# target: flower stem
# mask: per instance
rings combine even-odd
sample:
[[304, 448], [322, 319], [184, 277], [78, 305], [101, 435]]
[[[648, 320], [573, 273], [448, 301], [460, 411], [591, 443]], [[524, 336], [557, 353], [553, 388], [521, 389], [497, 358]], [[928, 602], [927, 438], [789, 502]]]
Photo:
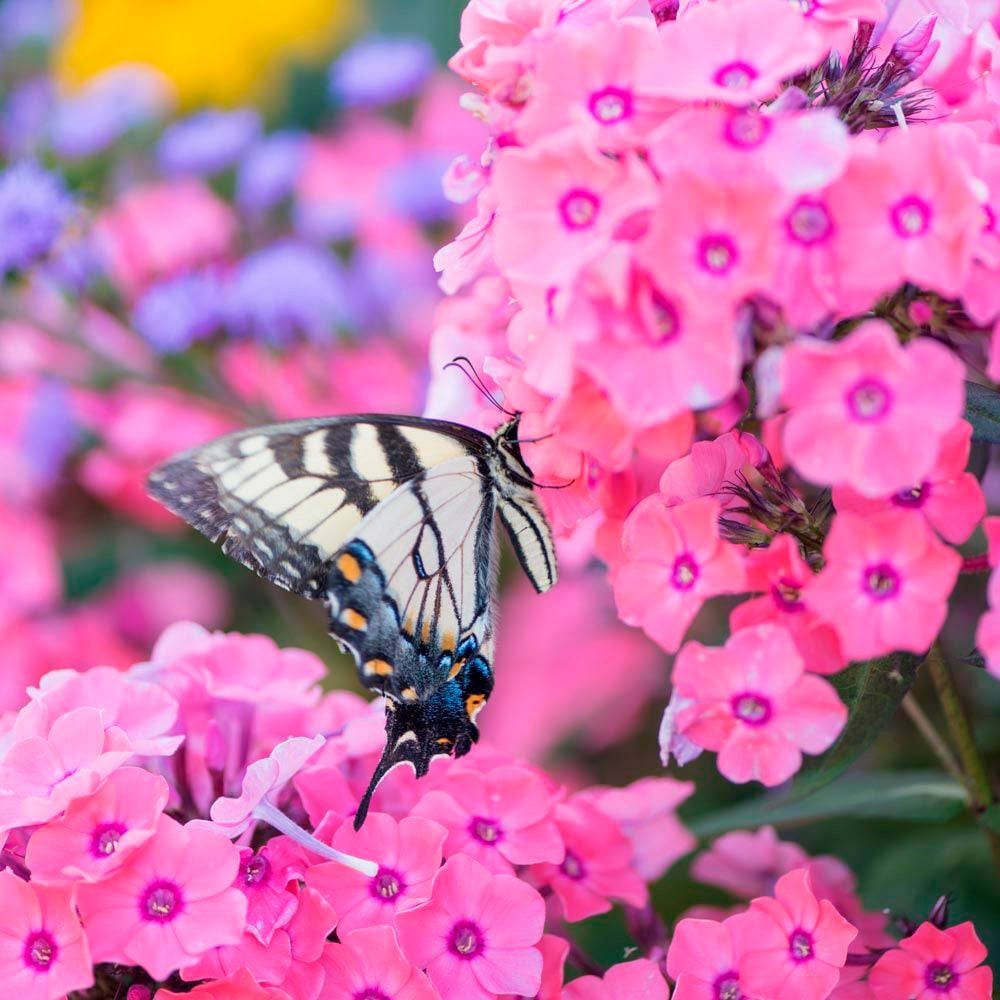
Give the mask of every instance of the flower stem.
[[914, 697], [911, 690], [903, 699], [902, 706], [905, 712], [947, 772], [961, 784], [971, 793], [971, 788], [952, 751]]

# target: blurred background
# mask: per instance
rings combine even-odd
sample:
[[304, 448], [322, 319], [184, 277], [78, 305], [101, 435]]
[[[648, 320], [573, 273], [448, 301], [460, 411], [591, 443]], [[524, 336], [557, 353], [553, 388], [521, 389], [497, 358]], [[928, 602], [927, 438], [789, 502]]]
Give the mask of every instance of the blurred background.
[[[267, 635], [318, 652], [330, 666], [330, 685], [358, 689], [353, 667], [327, 638], [322, 610], [257, 580], [144, 496], [144, 477], [159, 460], [230, 429], [298, 416], [371, 411], [421, 413], [428, 381], [427, 342], [436, 326], [476, 323], [476, 309], [442, 301], [431, 259], [470, 216], [470, 207], [445, 198], [441, 178], [457, 156], [478, 163], [486, 132], [460, 104], [463, 87], [443, 66], [457, 46], [461, 0], [0, 0], [0, 271], [0, 703], [0, 714], [20, 707], [26, 687], [52, 669], [143, 661], [162, 628], [176, 619]], [[618, 623], [603, 570], [571, 547], [560, 553], [568, 571], [552, 593], [538, 598], [515, 567], [504, 561], [496, 692], [481, 719], [485, 737], [508, 752], [545, 763], [567, 781], [619, 784], [660, 772], [655, 734], [668, 693], [669, 659], [641, 635]], [[817, 854], [835, 853], [855, 869], [865, 903], [920, 915], [944, 892], [953, 892], [955, 921], [973, 918], [995, 954], [1000, 953], [1000, 889], [991, 880], [987, 842], [958, 805], [875, 811], [831, 794], [780, 823], [780, 832]], [[681, 813], [702, 834], [718, 833], [740, 822], [733, 809], [760, 790], [730, 786], [704, 757], [676, 775], [698, 784]], [[901, 713], [854, 772], [934, 770], [935, 763]], [[1000, 687], [970, 667], [960, 675], [986, 752], [1000, 752]], [[657, 908], [668, 921], [694, 903], [726, 903], [724, 893], [690, 881], [684, 859], [655, 888]], [[946, 640], [953, 661], [966, 656], [984, 599], [981, 577], [964, 577]], [[620, 913], [588, 922], [586, 945], [610, 965], [628, 942]], [[717, 642], [725, 632], [728, 608], [717, 601], [698, 620], [693, 637]], [[933, 704], [920, 681], [915, 698]], [[32, 204], [27, 219], [9, 206]]]

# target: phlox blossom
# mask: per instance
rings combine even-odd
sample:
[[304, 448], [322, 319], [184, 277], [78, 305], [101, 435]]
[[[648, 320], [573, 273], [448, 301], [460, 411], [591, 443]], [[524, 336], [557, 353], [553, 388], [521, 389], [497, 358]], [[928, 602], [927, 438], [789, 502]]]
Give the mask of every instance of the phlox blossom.
[[3, 556], [3, 572], [0, 578], [0, 627], [7, 626], [23, 616], [50, 608], [58, 602], [62, 590], [54, 527], [41, 514], [29, 509], [21, 509], [0, 501], [0, 532], [5, 540]]
[[29, 839], [25, 860], [34, 881], [45, 883], [68, 882], [76, 880], [99, 881], [119, 869], [133, 853], [153, 836], [169, 796], [169, 788], [163, 777], [136, 767], [124, 767], [112, 773], [92, 795], [74, 800], [61, 817], [34, 831]]
[[247, 931], [255, 936], [265, 945], [269, 943], [274, 930], [287, 924], [297, 908], [297, 897], [288, 887], [304, 877], [307, 863], [300, 847], [287, 837], [275, 837], [255, 852], [247, 848], [240, 848], [240, 864], [235, 884], [248, 899]]
[[617, 822], [582, 796], [557, 804], [555, 811], [556, 821], [566, 846], [564, 858], [560, 864], [538, 864], [529, 869], [535, 883], [550, 886], [561, 904], [566, 920], [574, 922], [611, 909], [611, 899], [617, 899], [634, 906], [644, 906], [648, 896], [645, 884], [632, 866], [632, 845]]
[[673, 1000], [737, 1000], [749, 996], [740, 974], [740, 954], [733, 942], [731, 919], [720, 922], [701, 918], [684, 918], [678, 922], [674, 930], [667, 955], [667, 972], [675, 982]]
[[874, 1000], [895, 1000], [904, 996], [920, 1000], [988, 1000], [992, 995], [993, 973], [983, 964], [988, 952], [969, 922], [945, 929], [940, 929], [926, 921], [911, 935], [882, 955], [870, 973], [869, 981]]
[[776, 625], [762, 624], [734, 633], [722, 648], [711, 648], [691, 641], [678, 654], [673, 671], [674, 690], [693, 702], [678, 713], [677, 727], [690, 741], [718, 753], [719, 771], [731, 781], [741, 783], [755, 779], [770, 787], [782, 783], [801, 767], [802, 753], [819, 754], [830, 747], [845, 724], [848, 712], [829, 682], [804, 672], [804, 664], [788, 632]]
[[451, 771], [446, 785], [441, 789], [428, 792], [415, 807], [414, 814], [434, 820], [448, 828], [448, 836], [444, 843], [444, 853], [448, 857], [460, 852], [474, 858], [492, 872], [513, 874], [515, 865], [531, 864], [543, 862], [560, 863], [564, 857], [564, 846], [553, 815], [553, 796], [541, 774], [524, 766], [506, 765], [484, 772], [458, 767]]
[[612, 966], [602, 978], [586, 976], [575, 979], [564, 988], [562, 995], [563, 1000], [668, 1000], [670, 993], [667, 983], [656, 963], [648, 959], [638, 959]]
[[957, 357], [938, 343], [921, 338], [902, 348], [888, 324], [874, 320], [864, 323], [840, 342], [796, 341], [784, 351], [781, 364], [781, 396], [789, 411], [782, 434], [783, 452], [802, 475], [818, 484], [845, 484], [870, 497], [883, 497], [922, 482], [935, 465], [943, 440], [960, 419], [964, 402], [963, 365]]
[[766, 997], [770, 1000], [826, 1000], [837, 984], [851, 943], [857, 935], [857, 929], [844, 919], [830, 902], [816, 899], [811, 887], [810, 877], [804, 869], [797, 869], [781, 877], [776, 884], [774, 897], [761, 897], [753, 900], [749, 910], [728, 919], [735, 947], [740, 954], [740, 974], [749, 995]]
[[779, 840], [773, 827], [764, 826], [755, 831], [733, 831], [716, 838], [708, 849], [699, 855], [691, 865], [691, 875], [699, 881], [723, 888], [735, 896], [747, 899], [772, 894], [776, 878], [793, 869], [807, 866], [809, 858], [805, 851], [793, 842]]
[[155, 979], [163, 979], [215, 946], [238, 943], [244, 930], [247, 907], [246, 897], [232, 885], [239, 869], [239, 852], [223, 835], [203, 823], [180, 824], [166, 816], [161, 816], [154, 836], [134, 854], [122, 868], [104, 881], [78, 886], [79, 910], [97, 962], [110, 961], [143, 966]]
[[664, 471], [658, 487], [667, 505], [676, 505], [702, 496], [715, 496], [724, 509], [743, 504], [739, 498], [726, 492], [726, 488], [738, 487], [760, 474], [756, 471], [770, 461], [767, 450], [753, 434], [737, 431], [728, 431], [709, 441], [697, 441], [688, 454], [671, 462]]
[[444, 1000], [491, 1000], [496, 993], [511, 993], [529, 996], [536, 992], [541, 982], [542, 957], [537, 945], [542, 936], [546, 906], [537, 890], [511, 875], [493, 875], [475, 860], [459, 854], [448, 860], [435, 878], [431, 900], [397, 915], [397, 929], [404, 953], [416, 966], [423, 967]]
[[72, 894], [68, 888], [43, 886], [23, 880], [8, 870], [0, 871], [0, 971], [6, 992], [23, 1000], [58, 1000], [71, 991], [87, 989], [94, 981], [88, 943], [74, 908]]
[[721, 506], [716, 499], [700, 498], [675, 506], [668, 506], [663, 495], [654, 495], [641, 502], [630, 514], [623, 529], [622, 546], [625, 562], [614, 572], [613, 583], [619, 614], [626, 623], [638, 626], [670, 653], [680, 646], [685, 632], [706, 599], [721, 593], [739, 592], [744, 587], [744, 570], [741, 551], [719, 537], [718, 522]]
[[313, 865], [306, 873], [306, 883], [321, 893], [338, 912], [340, 919], [338, 927], [344, 932], [382, 924], [393, 925], [398, 912], [424, 902], [431, 897], [432, 883], [442, 861], [442, 847], [447, 831], [437, 822], [418, 816], [408, 816], [399, 821], [385, 813], [369, 813], [362, 830], [354, 831], [352, 820], [345, 820], [337, 829], [331, 841], [332, 845], [345, 853], [373, 859], [379, 867], [374, 875], [367, 875], [334, 861]]
[[961, 563], [958, 553], [941, 543], [922, 519], [912, 518], [897, 510], [864, 516], [845, 511], [837, 515], [824, 545], [825, 567], [803, 590], [804, 601], [837, 630], [843, 652], [849, 660], [864, 660], [898, 649], [921, 653], [931, 646], [947, 615], [947, 599], [957, 579]]
[[323, 988], [325, 973], [320, 961], [329, 936], [337, 925], [337, 914], [319, 893], [307, 886], [299, 891], [297, 907], [291, 921], [276, 934], [289, 938], [291, 960], [288, 972], [279, 984], [289, 995], [297, 1000], [317, 1000]]
[[[176, 992], [160, 988], [155, 994], [156, 1000], [186, 1000], [190, 998], [197, 1000], [290, 1000], [289, 995], [283, 990], [269, 986], [261, 986], [249, 972], [243, 969], [226, 978], [213, 980], [200, 984], [190, 991]], [[130, 995], [126, 1000], [132, 1000]]]
[[330, 944], [325, 949], [321, 960], [325, 969], [324, 1000], [335, 1000], [340, 997], [365, 998], [383, 1000], [437, 1000], [439, 995], [423, 973], [409, 962], [402, 952], [393, 930], [386, 926], [371, 926], [344, 932], [338, 930], [339, 942]]

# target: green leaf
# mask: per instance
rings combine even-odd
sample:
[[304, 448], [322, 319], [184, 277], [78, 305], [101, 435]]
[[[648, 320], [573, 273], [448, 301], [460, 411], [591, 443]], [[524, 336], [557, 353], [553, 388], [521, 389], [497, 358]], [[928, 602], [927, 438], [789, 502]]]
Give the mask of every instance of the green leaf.
[[966, 397], [965, 418], [973, 425], [973, 440], [994, 443], [1000, 442], [1000, 394], [988, 387], [966, 381]]
[[994, 832], [1000, 835], [1000, 804], [994, 804], [979, 815], [978, 821], [981, 825]]
[[796, 797], [794, 785], [789, 793], [766, 795], [693, 820], [689, 825], [693, 832], [702, 837], [711, 837], [730, 830], [759, 826], [765, 823], [776, 826], [786, 826], [817, 821], [837, 816], [849, 816], [919, 822], [945, 822], [964, 810], [966, 793], [960, 784], [934, 771], [909, 771], [905, 772], [876, 772], [847, 777], [836, 783], [804, 797]]

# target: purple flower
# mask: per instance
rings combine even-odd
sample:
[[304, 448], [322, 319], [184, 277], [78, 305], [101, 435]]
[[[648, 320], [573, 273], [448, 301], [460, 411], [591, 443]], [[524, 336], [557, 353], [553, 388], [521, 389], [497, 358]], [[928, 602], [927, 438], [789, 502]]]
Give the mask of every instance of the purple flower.
[[0, 113], [0, 148], [5, 156], [12, 158], [23, 158], [34, 154], [43, 140], [54, 101], [54, 90], [52, 82], [48, 77], [38, 77], [29, 80], [11, 90]]
[[74, 445], [77, 435], [77, 425], [73, 415], [71, 399], [65, 383], [57, 379], [45, 379], [38, 384], [26, 414], [21, 434], [21, 445], [26, 461], [34, 474], [34, 482], [41, 487], [49, 487], [55, 482], [67, 457]]
[[257, 139], [261, 129], [260, 116], [253, 109], [238, 109], [233, 111], [208, 110], [192, 115], [169, 126], [163, 133], [157, 148], [158, 161], [164, 172], [170, 175], [194, 174], [207, 175], [219, 172], [233, 165], [251, 146]]
[[133, 327], [160, 353], [172, 353], [185, 350], [198, 340], [209, 336], [221, 328], [224, 322], [224, 301], [222, 288], [216, 277], [208, 272], [194, 272], [169, 279], [151, 287], [137, 304], [133, 316]]
[[65, 4], [56, 0], [8, 0], [0, 6], [0, 50], [11, 51], [25, 44], [46, 44], [52, 41], [61, 31], [64, 26], [66, 10]]
[[331, 96], [349, 106], [370, 106], [390, 103], [405, 99], [414, 95], [434, 68], [435, 62], [433, 51], [427, 42], [418, 38], [391, 38], [372, 36], [357, 43], [345, 51], [331, 66], [329, 80]]
[[28, 266], [47, 254], [61, 233], [71, 211], [72, 203], [60, 177], [45, 170], [33, 162], [25, 161], [8, 167], [0, 175], [0, 272]]
[[270, 342], [283, 343], [298, 335], [317, 341], [328, 340], [338, 327], [353, 324], [345, 275], [334, 257], [321, 249], [305, 244], [282, 242], [253, 253], [242, 261], [229, 288], [227, 311], [230, 328], [236, 333], [254, 336]]
[[442, 180], [452, 157], [434, 153], [420, 153], [389, 170], [384, 180], [384, 191], [386, 199], [396, 212], [421, 224], [431, 224], [451, 218], [454, 213], [454, 207], [444, 195]]
[[305, 150], [305, 139], [302, 134], [293, 132], [279, 132], [266, 137], [249, 150], [239, 169], [236, 187], [236, 201], [242, 208], [250, 210], [265, 211], [274, 207], [291, 194], [302, 166]]

